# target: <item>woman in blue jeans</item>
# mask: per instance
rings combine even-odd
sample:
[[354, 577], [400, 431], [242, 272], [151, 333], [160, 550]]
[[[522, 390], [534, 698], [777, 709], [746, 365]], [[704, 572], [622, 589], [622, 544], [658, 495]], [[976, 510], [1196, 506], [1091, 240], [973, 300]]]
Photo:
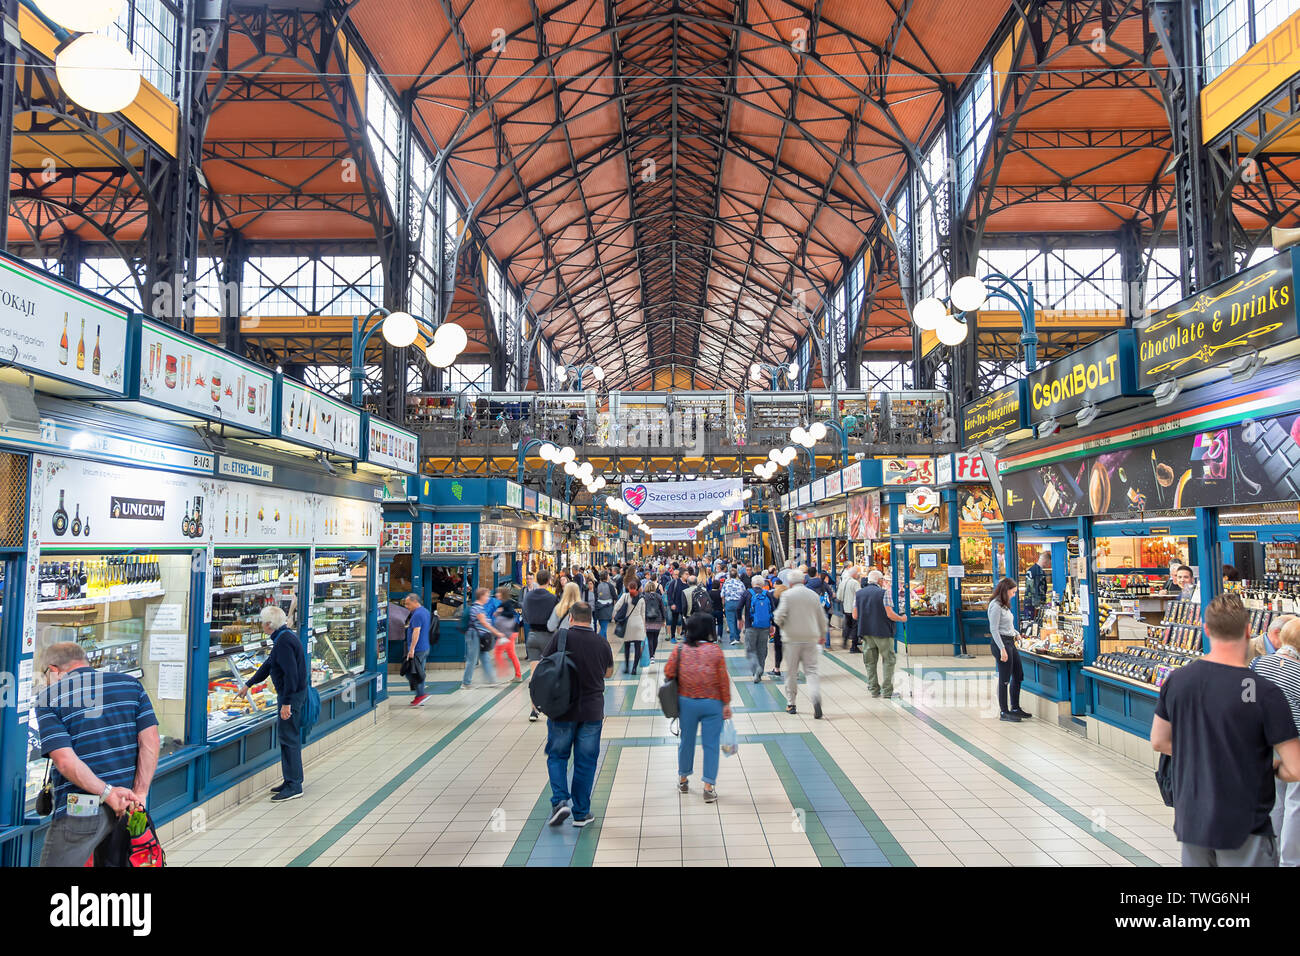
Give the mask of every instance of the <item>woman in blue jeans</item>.
[[689, 793], [689, 778], [693, 770], [697, 727], [702, 734], [704, 799], [706, 803], [717, 802], [715, 786], [719, 761], [719, 744], [723, 721], [730, 718], [730, 682], [722, 649], [716, 641], [712, 614], [701, 613], [690, 616], [684, 627], [684, 643], [674, 649], [664, 668], [665, 679], [677, 678], [680, 712], [679, 777], [678, 789], [682, 793]]

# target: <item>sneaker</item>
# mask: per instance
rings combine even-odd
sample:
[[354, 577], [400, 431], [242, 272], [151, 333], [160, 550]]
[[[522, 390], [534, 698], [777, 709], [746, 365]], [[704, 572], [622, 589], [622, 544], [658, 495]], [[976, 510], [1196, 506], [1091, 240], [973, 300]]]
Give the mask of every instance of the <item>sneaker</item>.
[[761, 674], [754, 677], [753, 684], [757, 684], [761, 683], [762, 676]]
[[273, 794], [277, 794], [286, 788], [287, 784], [283, 782], [279, 784], [270, 788], [269, 792]]
[[540, 716], [538, 712], [534, 710], [530, 714], [528, 718], [529, 722], [537, 722]]
[[1021, 718], [1013, 712], [1005, 712], [1000, 714], [999, 719], [1003, 721], [1012, 722], [1020, 722]]
[[282, 789], [271, 798], [271, 802], [283, 802], [300, 798], [304, 795], [301, 789], [294, 790]]
[[514, 683], [521, 683], [523, 680], [522, 674], [513, 678], [511, 682]]
[[704, 802], [708, 804], [715, 803], [719, 797], [716, 788], [704, 790]]
[[822, 710], [820, 700], [816, 700], [814, 703], [814, 719], [822, 719]]
[[741, 642], [737, 640], [733, 640], [729, 643], [733, 647], [739, 647], [741, 644]]
[[412, 707], [417, 707], [422, 705], [427, 700], [429, 695], [425, 694], [417, 695], [413, 700], [411, 704]]
[[578, 818], [575, 816], [572, 821], [572, 826], [576, 828], [582, 828], [593, 822], [595, 819], [594, 815], [590, 814], [583, 818]]
[[567, 803], [561, 803], [553, 808], [552, 814], [548, 820], [548, 826], [554, 826], [558, 825], [571, 814], [571, 809]]
[[1027, 712], [1020, 708], [1016, 708], [1012, 712], [1023, 720], [1025, 719], [1029, 719], [1033, 716], [1031, 713]]
[[463, 690], [471, 690], [474, 685], [467, 683], [462, 683], [461, 688]]
[[795, 715], [797, 713], [795, 705], [792, 704], [787, 706], [786, 710], [787, 714], [791, 715]]
[[680, 793], [689, 793], [689, 780], [678, 780], [677, 788]]
[[871, 691], [871, 698], [881, 698], [881, 692], [879, 691]]

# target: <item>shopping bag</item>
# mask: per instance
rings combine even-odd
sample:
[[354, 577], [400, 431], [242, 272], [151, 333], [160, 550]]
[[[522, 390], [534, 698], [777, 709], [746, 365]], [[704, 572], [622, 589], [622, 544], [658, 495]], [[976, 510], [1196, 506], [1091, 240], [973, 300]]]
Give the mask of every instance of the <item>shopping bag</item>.
[[738, 738], [734, 723], [731, 719], [726, 719], [724, 723], [720, 736], [720, 749], [723, 754], [729, 757], [737, 754], [738, 750]]

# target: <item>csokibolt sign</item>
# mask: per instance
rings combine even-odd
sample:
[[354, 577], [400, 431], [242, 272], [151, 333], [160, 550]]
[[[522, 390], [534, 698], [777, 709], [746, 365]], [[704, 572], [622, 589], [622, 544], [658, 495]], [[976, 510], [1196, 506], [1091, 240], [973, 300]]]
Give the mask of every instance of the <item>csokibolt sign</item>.
[[1088, 404], [1099, 404], [1121, 396], [1135, 394], [1132, 370], [1132, 334], [1130, 330], [1118, 330], [1030, 374], [1028, 382], [1030, 421], [1037, 422], [1078, 410]]

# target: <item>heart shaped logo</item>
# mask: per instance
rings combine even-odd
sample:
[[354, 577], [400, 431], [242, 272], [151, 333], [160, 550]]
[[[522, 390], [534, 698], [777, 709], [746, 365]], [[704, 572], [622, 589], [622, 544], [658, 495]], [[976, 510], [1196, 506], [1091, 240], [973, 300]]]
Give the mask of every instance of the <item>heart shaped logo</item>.
[[692, 529], [688, 531], [688, 538], [695, 538], [697, 534], [697, 530]]
[[648, 496], [648, 491], [644, 484], [640, 484], [632, 487], [625, 487], [622, 493], [624, 501], [636, 510], [643, 506]]

